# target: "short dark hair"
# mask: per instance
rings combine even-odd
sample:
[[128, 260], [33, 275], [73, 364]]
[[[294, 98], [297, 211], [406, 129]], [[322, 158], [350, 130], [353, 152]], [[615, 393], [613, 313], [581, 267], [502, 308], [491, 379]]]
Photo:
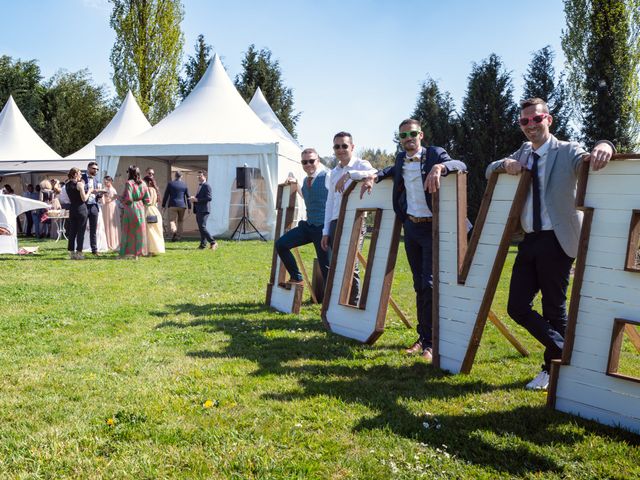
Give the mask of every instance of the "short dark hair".
[[204, 170], [198, 170], [198, 172], [196, 172], [200, 175], [201, 174], [206, 177], [207, 177], [207, 172]]
[[305, 148], [301, 153], [301, 157], [306, 154], [308, 154], [315, 153], [317, 157], [318, 156], [319, 156], [315, 148]]
[[531, 98], [523, 100], [520, 103], [521, 110], [523, 110], [531, 106], [538, 105], [542, 105], [544, 113], [549, 113], [549, 109], [547, 104], [546, 101], [540, 98], [534, 97], [535, 98]]
[[421, 124], [419, 120], [411, 118], [410, 118], [403, 120], [400, 124], [398, 128], [399, 129], [406, 125], [416, 125], [421, 131]]
[[108, 175], [104, 177], [103, 180], [113, 182], [113, 178], [110, 176]]
[[353, 142], [353, 139], [351, 134], [345, 131], [340, 131], [334, 135], [333, 140], [335, 141], [336, 138], [343, 137], [349, 137]]
[[134, 165], [130, 165], [127, 170], [128, 176], [128, 180], [133, 180], [136, 184], [141, 185], [142, 181], [139, 168], [138, 167]]
[[175, 171], [174, 174], [175, 179], [180, 179], [183, 175], [181, 171]]
[[92, 167], [92, 166], [96, 166], [97, 169], [98, 167], [98, 163], [94, 161], [92, 161], [88, 163], [87, 168], [88, 169]]

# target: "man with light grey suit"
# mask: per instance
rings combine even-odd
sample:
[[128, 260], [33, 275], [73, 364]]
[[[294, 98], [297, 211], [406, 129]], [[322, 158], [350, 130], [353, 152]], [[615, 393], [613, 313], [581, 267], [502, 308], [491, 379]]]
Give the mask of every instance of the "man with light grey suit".
[[[560, 141], [550, 134], [549, 129], [553, 120], [545, 101], [536, 97], [521, 102], [520, 128], [529, 141], [525, 143], [508, 158], [491, 163], [486, 170], [487, 179], [494, 171], [502, 170], [511, 175], [518, 175], [525, 169], [531, 171], [532, 181], [521, 215], [521, 225], [525, 233], [524, 239], [519, 245], [512, 272], [507, 310], [511, 318], [524, 327], [545, 347], [543, 370], [527, 385], [528, 389], [547, 390], [551, 360], [561, 358], [567, 321], [566, 298], [571, 266], [577, 254], [583, 213], [575, 209], [577, 174], [582, 161], [589, 161], [594, 171], [605, 167], [614, 151], [613, 145], [607, 141], [599, 141], [590, 155], [577, 143]], [[532, 308], [534, 298], [540, 290], [542, 297], [542, 315]]]

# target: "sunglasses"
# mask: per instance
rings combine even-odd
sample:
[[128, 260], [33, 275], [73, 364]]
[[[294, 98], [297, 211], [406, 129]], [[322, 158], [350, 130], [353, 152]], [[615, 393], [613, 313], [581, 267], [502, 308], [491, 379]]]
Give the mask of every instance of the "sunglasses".
[[532, 121], [536, 124], [540, 124], [544, 119], [550, 116], [549, 114], [545, 113], [527, 117], [521, 117], [519, 120], [519, 124], [522, 126], [526, 126], [528, 125], [530, 121]]
[[421, 130], [410, 130], [412, 131], [404, 132], [400, 132], [399, 134], [399, 138], [401, 139], [405, 139], [409, 137], [409, 136], [412, 138], [416, 138], [421, 132]]
[[313, 164], [315, 163], [316, 159], [310, 159], [308, 160], [301, 160], [301, 163], [302, 165]]
[[349, 146], [350, 145], [342, 143], [344, 144], [334, 144], [333, 147], [334, 150], [338, 150], [343, 149], [345, 150], [349, 148]]

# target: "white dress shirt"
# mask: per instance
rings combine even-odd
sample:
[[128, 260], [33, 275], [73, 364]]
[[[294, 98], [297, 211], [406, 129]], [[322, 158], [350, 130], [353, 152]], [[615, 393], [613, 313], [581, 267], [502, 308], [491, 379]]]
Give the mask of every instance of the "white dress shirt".
[[406, 192], [407, 208], [407, 214], [416, 217], [432, 217], [432, 213], [427, 205], [421, 171], [421, 163], [418, 161], [408, 161], [412, 158], [420, 158], [422, 153], [422, 148], [412, 157], [406, 158], [402, 168], [402, 173]]
[[348, 172], [350, 179], [344, 185], [345, 191], [352, 181], [358, 181], [377, 174], [377, 169], [373, 168], [370, 162], [353, 156], [347, 166], [343, 167], [338, 163], [336, 167], [332, 169], [330, 175], [327, 176], [327, 185], [328, 193], [325, 211], [325, 217], [323, 231], [323, 236], [329, 235], [329, 226], [331, 221], [337, 219], [339, 215], [342, 193], [336, 192], [335, 189], [337, 183], [344, 174]]
[[[541, 146], [532, 152], [527, 161], [527, 169], [531, 170], [533, 163], [533, 152], [537, 153], [540, 157], [538, 160], [538, 174], [540, 189], [540, 198], [541, 230], [552, 230], [552, 224], [545, 202], [545, 178], [546, 160], [548, 156], [548, 152], [550, 147], [550, 138]], [[534, 231], [533, 226], [533, 195], [532, 186], [530, 186], [523, 209], [521, 216], [521, 224], [523, 229], [526, 233], [530, 233]]]

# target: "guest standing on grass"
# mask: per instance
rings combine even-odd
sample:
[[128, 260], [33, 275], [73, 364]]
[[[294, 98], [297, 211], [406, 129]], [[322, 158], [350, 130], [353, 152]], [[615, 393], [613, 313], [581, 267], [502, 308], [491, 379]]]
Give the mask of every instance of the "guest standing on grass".
[[143, 179], [148, 186], [150, 203], [146, 208], [146, 223], [147, 245], [148, 254], [152, 256], [163, 253], [165, 253], [165, 246], [162, 225], [162, 216], [157, 206], [158, 198], [158, 190], [153, 176], [147, 176]]
[[[577, 143], [557, 140], [549, 131], [553, 120], [545, 100], [533, 98], [521, 102], [520, 128], [528, 140], [515, 152], [507, 158], [493, 162], [486, 169], [487, 178], [495, 171], [504, 171], [508, 174], [518, 175], [525, 170], [531, 170], [531, 185], [519, 220], [525, 233], [524, 239], [518, 246], [518, 251], [512, 270], [507, 310], [510, 317], [529, 331], [545, 347], [543, 368], [533, 380], [526, 385], [526, 389], [547, 390], [551, 360], [560, 358], [564, 343], [565, 328], [567, 324], [566, 297], [572, 263], [577, 254], [583, 214], [575, 209], [577, 173], [583, 161], [589, 161], [592, 169], [596, 171], [605, 167], [609, 161], [614, 150], [609, 141], [599, 141], [590, 155]], [[542, 295], [542, 315], [532, 308], [534, 299], [539, 291]]]
[[139, 168], [132, 164], [128, 169], [128, 179], [121, 200], [123, 206], [122, 231], [120, 245], [120, 257], [137, 259], [145, 253], [145, 231], [146, 227], [145, 214], [145, 206], [150, 204], [150, 198], [148, 188], [141, 178]]
[[169, 182], [166, 187], [162, 203], [163, 210], [168, 206], [169, 224], [172, 235], [171, 241], [182, 240], [184, 217], [186, 211], [191, 208], [191, 204], [187, 185], [182, 179], [183, 174], [179, 171], [174, 172], [174, 180]]
[[114, 251], [119, 249], [120, 241], [120, 216], [117, 204], [117, 192], [113, 185], [113, 180], [111, 176], [104, 176], [104, 186], [105, 192], [102, 198], [103, 205], [101, 209], [103, 217], [103, 221], [105, 228], [105, 232], [107, 244], [109, 250]]
[[412, 273], [414, 290], [416, 295], [417, 327], [418, 337], [414, 344], [405, 350], [407, 355], [420, 354], [426, 362], [432, 361], [432, 299], [433, 295], [432, 258], [432, 217], [431, 194], [440, 189], [440, 176], [445, 176], [453, 171], [467, 171], [466, 165], [458, 160], [453, 160], [443, 148], [436, 146], [422, 147], [423, 134], [419, 120], [407, 119], [400, 122], [398, 135], [403, 151], [396, 156], [395, 163], [379, 172], [377, 176], [368, 178], [361, 187], [361, 194], [371, 190], [373, 183], [390, 177], [393, 182], [392, 204], [396, 215], [403, 225], [405, 251]]
[[81, 179], [81, 170], [75, 167], [70, 169], [65, 187], [68, 198], [70, 202], [69, 217], [68, 242], [68, 249], [71, 259], [76, 260], [84, 260], [83, 252], [82, 254], [85, 232], [87, 223], [88, 213], [86, 202], [91, 191], [85, 189], [85, 186]]
[[206, 172], [200, 170], [198, 173], [198, 179], [199, 183], [196, 195], [191, 197], [190, 200], [193, 204], [194, 213], [196, 214], [196, 220], [200, 234], [200, 242], [199, 249], [205, 249], [208, 243], [210, 249], [214, 250], [218, 248], [218, 245], [215, 239], [209, 232], [206, 225], [209, 215], [209, 206], [212, 199], [212, 191], [211, 187], [206, 181]]

